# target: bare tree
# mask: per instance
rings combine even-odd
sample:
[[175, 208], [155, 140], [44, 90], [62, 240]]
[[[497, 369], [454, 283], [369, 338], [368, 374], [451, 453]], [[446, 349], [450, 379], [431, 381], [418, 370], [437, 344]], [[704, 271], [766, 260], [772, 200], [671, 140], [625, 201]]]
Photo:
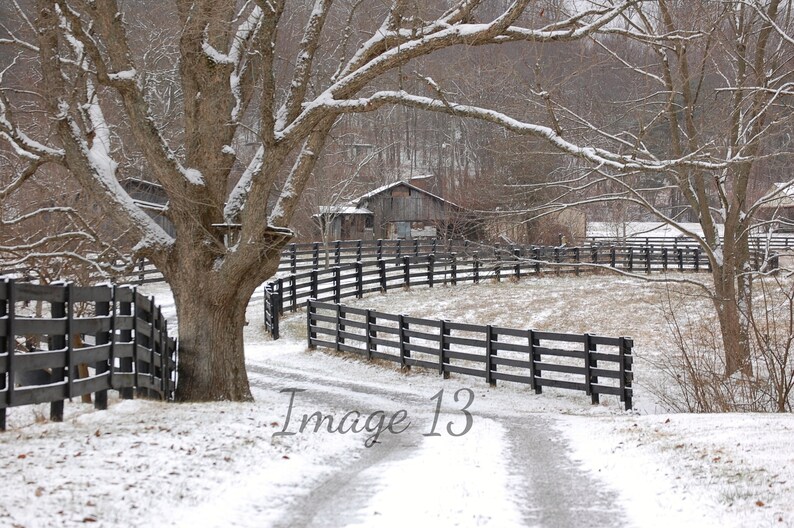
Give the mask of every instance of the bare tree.
[[[794, 183], [790, 174], [777, 175], [784, 184], [773, 190], [767, 172], [793, 153], [778, 148], [780, 137], [791, 133], [794, 32], [791, 2], [776, 0], [744, 0], [722, 2], [658, 0], [644, 3], [622, 14], [622, 20], [593, 37], [589, 55], [622, 80], [605, 86], [599, 101], [612, 103], [614, 110], [608, 113], [558, 93], [550, 99], [549, 125], [568, 140], [593, 146], [592, 155], [598, 156], [599, 148], [628, 155], [637, 162], [621, 161], [604, 155], [600, 163], [579, 163], [556, 182], [557, 197], [535, 211], [536, 217], [576, 204], [633, 204], [647, 216], [674, 226], [697, 241], [711, 264], [711, 285], [707, 290], [717, 313], [724, 355], [725, 375], [751, 372], [750, 347], [751, 280], [753, 275], [748, 235], [759, 224], [758, 209], [789, 191]], [[694, 231], [683, 223], [693, 218], [700, 226]], [[548, 184], [538, 188], [548, 194]]]
[[[406, 65], [444, 49], [520, 42], [549, 43], [577, 41], [603, 30], [640, 0], [625, 0], [603, 8], [598, 3], [555, 18], [538, 18], [527, 0], [516, 0], [502, 9], [481, 0], [458, 0], [439, 7], [398, 0], [384, 10], [379, 2], [354, 10], [361, 2], [318, 0], [313, 2], [176, 0], [164, 16], [178, 28], [175, 39], [162, 43], [179, 49], [173, 77], [178, 84], [173, 98], [153, 93], [131, 22], [128, 6], [114, 0], [37, 0], [30, 9], [14, 0], [3, 8], [16, 14], [16, 26], [6, 25], [0, 42], [16, 49], [26, 67], [37, 67], [41, 80], [33, 90], [4, 89], [0, 107], [0, 134], [24, 165], [14, 177], [22, 182], [48, 163], [66, 167], [87, 195], [120, 225], [128, 226], [136, 240], [135, 255], [149, 258], [162, 272], [173, 290], [177, 308], [181, 352], [179, 398], [187, 400], [248, 399], [250, 395], [244, 361], [242, 332], [247, 304], [254, 289], [277, 270], [281, 249], [293, 235], [288, 227], [322, 149], [340, 114], [369, 112], [394, 105], [477, 119], [545, 140], [558, 149], [602, 168], [658, 170], [684, 164], [711, 168], [716, 163], [689, 158], [669, 162], [591, 147], [582, 148], [564, 138], [553, 128], [529, 124], [480, 107], [455, 103], [451, 94], [429, 76], [423, 75], [424, 95], [407, 93], [402, 82]], [[178, 233], [172, 238], [141, 210], [119, 184], [119, 156], [125, 144], [141, 153], [147, 175], [159, 183], [168, 197], [167, 214]], [[43, 102], [44, 124], [30, 129], [23, 111], [33, 98]], [[301, 25], [297, 51], [284, 61], [285, 43], [296, 41], [288, 30]], [[235, 245], [226, 247], [223, 236], [230, 224], [240, 229]], [[242, 160], [243, 137], [256, 140], [254, 156]], [[330, 31], [324, 29], [329, 20], [344, 22]], [[175, 120], [172, 110], [177, 102], [182, 106]], [[369, 28], [366, 21], [377, 17], [381, 21]]]

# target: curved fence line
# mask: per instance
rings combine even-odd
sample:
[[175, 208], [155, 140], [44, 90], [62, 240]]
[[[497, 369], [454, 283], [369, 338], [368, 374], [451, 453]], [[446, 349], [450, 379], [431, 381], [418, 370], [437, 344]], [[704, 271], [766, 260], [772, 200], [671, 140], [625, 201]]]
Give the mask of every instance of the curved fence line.
[[6, 430], [6, 408], [47, 402], [51, 403], [50, 417], [54, 421], [62, 421], [64, 400], [94, 394], [95, 408], [106, 409], [108, 389], [118, 390], [122, 398], [129, 399], [135, 394], [171, 400], [176, 383], [177, 341], [168, 335], [167, 324], [153, 297], [146, 298], [133, 288], [114, 286], [77, 287], [71, 284], [36, 285], [0, 277], [0, 430]]
[[279, 338], [279, 317], [288, 311], [294, 311], [305, 306], [309, 299], [339, 303], [342, 298], [360, 297], [367, 293], [382, 292], [397, 288], [468, 282], [476, 283], [488, 279], [499, 281], [507, 279], [518, 280], [527, 275], [572, 273], [578, 274], [595, 266], [607, 267], [632, 272], [650, 273], [660, 271], [706, 272], [711, 270], [709, 263], [698, 247], [665, 248], [604, 246], [583, 248], [573, 247], [545, 247], [535, 246], [530, 248], [515, 248], [513, 252], [495, 251], [484, 258], [476, 251], [462, 257], [456, 253], [414, 254], [368, 261], [360, 261], [292, 274], [273, 280], [265, 284], [265, 326], [275, 340]]
[[307, 338], [310, 349], [318, 346], [359, 354], [368, 358], [397, 362], [404, 370], [416, 366], [436, 370], [446, 378], [452, 373], [483, 379], [493, 387], [498, 380], [527, 384], [539, 395], [545, 386], [582, 392], [590, 396], [593, 404], [600, 403], [600, 395], [617, 395], [627, 411], [632, 408], [633, 359], [632, 354], [633, 340], [623, 337], [614, 338], [585, 334], [565, 334], [427, 319], [386, 313], [311, 300], [307, 304]]

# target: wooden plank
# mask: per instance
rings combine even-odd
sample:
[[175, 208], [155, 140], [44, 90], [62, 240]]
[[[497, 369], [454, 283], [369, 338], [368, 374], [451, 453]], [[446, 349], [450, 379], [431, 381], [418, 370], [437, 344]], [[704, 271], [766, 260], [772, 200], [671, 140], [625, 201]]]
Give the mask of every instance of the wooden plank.
[[[431, 355], [438, 356], [439, 352], [437, 348], [433, 348], [426, 346], [413, 343], [406, 343], [405, 346], [406, 350], [413, 352], [417, 352]], [[438, 364], [437, 363], [432, 363], [433, 368], [437, 368]]]
[[556, 349], [541, 347], [535, 347], [536, 354], [544, 355], [548, 355], [558, 357], [565, 357], [579, 359], [584, 359], [586, 354], [581, 350], [574, 350]]
[[67, 326], [65, 318], [43, 318], [39, 319], [23, 317], [14, 317], [14, 331], [16, 335], [24, 335], [28, 334], [39, 335], [65, 335]]
[[494, 336], [498, 338], [500, 336], [506, 336], [524, 338], [526, 337], [526, 330], [520, 329], [507, 328], [495, 326], [492, 329]]
[[466, 338], [455, 336], [451, 336], [446, 340], [450, 344], [455, 344], [465, 346], [469, 346], [479, 348], [484, 350], [486, 345], [486, 341], [482, 339]]
[[410, 357], [405, 358], [406, 365], [413, 367], [414, 366], [418, 366], [424, 368], [434, 369], [438, 366], [435, 362], [431, 362], [426, 360], [418, 359]]
[[[537, 362], [535, 366], [536, 371], [541, 372], [554, 372], [586, 376], [587, 371], [583, 366], [561, 365], [544, 362]], [[586, 383], [583, 383], [582, 387], [586, 387]]]
[[14, 282], [14, 293], [17, 301], [38, 301], [55, 302], [60, 303], [65, 302], [66, 296], [66, 289], [61, 285], [40, 285], [23, 282]]
[[[494, 350], [501, 351], [505, 351], [521, 353], [529, 353], [530, 348], [527, 344], [513, 343], [508, 343], [504, 342], [494, 341], [492, 347], [493, 345]], [[527, 332], [524, 329], [523, 333]]]
[[528, 376], [523, 376], [509, 373], [501, 372], [493, 372], [492, 377], [497, 380], [501, 380], [525, 384], [531, 384], [532, 378]]
[[536, 384], [545, 387], [551, 387], [571, 390], [584, 392], [585, 388], [584, 383], [579, 383], [560, 380], [547, 378], [537, 378], [535, 381]]
[[[481, 333], [485, 331], [485, 325], [479, 325], [464, 323], [448, 322], [447, 325], [450, 330], [455, 331], [460, 331]], [[484, 347], [484, 340], [482, 345]]]
[[404, 318], [405, 322], [411, 325], [425, 326], [433, 328], [440, 328], [441, 324], [439, 320], [435, 320], [419, 318], [405, 316]]
[[446, 351], [446, 357], [449, 359], [456, 359], [477, 362], [481, 363], [485, 363], [485, 355], [477, 355], [469, 353], [452, 350]]
[[514, 367], [521, 368], [530, 368], [530, 361], [517, 359], [509, 358], [502, 356], [492, 356], [492, 362], [497, 365], [501, 365]]
[[405, 336], [411, 338], [416, 338], [434, 342], [439, 342], [440, 338], [439, 334], [433, 334], [421, 331], [413, 330], [405, 330], [404, 333]]
[[564, 334], [548, 332], [543, 332], [535, 331], [535, 339], [557, 341], [562, 342], [581, 343], [583, 344], [585, 340], [584, 335], [570, 334]]
[[446, 370], [453, 373], [457, 373], [485, 379], [485, 372], [483, 371], [451, 364], [446, 367]]

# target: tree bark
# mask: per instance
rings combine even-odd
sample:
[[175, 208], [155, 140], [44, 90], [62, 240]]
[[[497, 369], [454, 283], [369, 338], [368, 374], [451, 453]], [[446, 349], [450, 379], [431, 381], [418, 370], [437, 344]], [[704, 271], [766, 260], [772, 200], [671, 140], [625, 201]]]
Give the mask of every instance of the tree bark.
[[243, 335], [246, 308], [249, 297], [230, 290], [225, 298], [210, 298], [203, 289], [199, 289], [175, 293], [179, 331], [179, 357], [177, 399], [184, 401], [212, 401], [221, 400], [244, 401], [252, 399], [246, 374]]

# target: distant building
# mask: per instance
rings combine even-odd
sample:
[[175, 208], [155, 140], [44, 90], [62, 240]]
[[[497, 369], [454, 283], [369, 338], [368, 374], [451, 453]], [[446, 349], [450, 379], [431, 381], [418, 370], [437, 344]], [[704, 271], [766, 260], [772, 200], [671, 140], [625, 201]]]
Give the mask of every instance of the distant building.
[[139, 207], [143, 210], [161, 227], [169, 234], [175, 236], [175, 230], [173, 225], [166, 215], [168, 199], [161, 185], [157, 183], [143, 180], [136, 178], [127, 178], [121, 181], [121, 185]]
[[478, 222], [463, 208], [425, 189], [429, 178], [421, 177], [403, 181], [399, 181], [379, 187], [345, 204], [320, 206], [319, 213], [314, 215], [322, 231], [332, 240], [379, 239], [409, 239], [443, 237], [474, 237], [478, 228]]
[[764, 223], [763, 227], [765, 231], [774, 230], [780, 232], [794, 232], [794, 187], [786, 183], [776, 183], [767, 191], [767, 195], [774, 195], [775, 197], [760, 206], [756, 217], [759, 221]]

